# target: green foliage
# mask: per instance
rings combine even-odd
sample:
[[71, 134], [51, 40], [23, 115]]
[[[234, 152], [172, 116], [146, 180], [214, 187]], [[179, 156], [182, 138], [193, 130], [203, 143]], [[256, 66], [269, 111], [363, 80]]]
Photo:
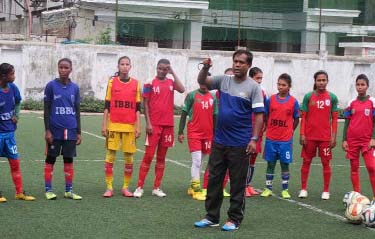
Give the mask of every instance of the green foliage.
[[182, 110], [182, 106], [180, 106], [174, 105], [174, 115], [181, 115]]
[[97, 44], [105, 45], [114, 44], [114, 43], [111, 39], [111, 35], [112, 29], [108, 27], [100, 33], [97, 39]]
[[[87, 98], [82, 98], [81, 101], [80, 108], [81, 112], [95, 112], [102, 113], [104, 108], [104, 100], [94, 99], [96, 98], [90, 97], [85, 97]], [[29, 99], [26, 100], [21, 103], [21, 108], [24, 110], [33, 110], [38, 111], [43, 110], [43, 101], [40, 101]]]
[[33, 110], [37, 111], [39, 110], [43, 110], [43, 101], [38, 101], [30, 99], [28, 99], [26, 100], [21, 102], [21, 109], [26, 110]]
[[81, 98], [81, 102], [80, 106], [81, 112], [95, 112], [102, 113], [104, 109], [104, 104], [105, 106], [104, 100], [100, 100], [92, 97]]

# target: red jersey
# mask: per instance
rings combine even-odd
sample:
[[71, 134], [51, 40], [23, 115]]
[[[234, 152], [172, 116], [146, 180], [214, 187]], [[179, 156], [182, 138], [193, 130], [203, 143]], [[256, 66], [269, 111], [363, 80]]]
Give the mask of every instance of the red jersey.
[[326, 91], [322, 93], [317, 93], [316, 90], [305, 95], [303, 101], [301, 108], [301, 112], [302, 111], [306, 112], [305, 132], [305, 136], [307, 140], [327, 141], [331, 141], [332, 129], [331, 125], [332, 123], [332, 112], [338, 111], [337, 104], [338, 106], [338, 101], [337, 97], [333, 93]]
[[293, 130], [293, 125], [294, 119], [299, 118], [299, 106], [298, 102], [294, 97], [289, 95], [284, 99], [279, 98], [278, 93], [270, 97], [266, 102], [266, 114], [268, 117], [267, 123], [266, 138], [271, 140], [278, 141], [288, 141], [292, 139], [294, 128]]
[[350, 120], [347, 131], [347, 141], [362, 143], [368, 144], [371, 139], [373, 131], [373, 119], [375, 115], [375, 108], [374, 110], [375, 102], [375, 98], [369, 97], [367, 100], [363, 101], [356, 99], [350, 101], [348, 107], [344, 110], [344, 117]]
[[158, 78], [154, 78], [151, 83], [145, 83], [142, 96], [149, 99], [149, 114], [150, 120], [152, 125], [165, 126], [174, 126], [174, 93], [175, 87], [173, 79], [166, 78], [165, 80], [159, 80]]
[[137, 96], [138, 84], [137, 80], [133, 79], [126, 83], [120, 81], [119, 77], [114, 77], [112, 83], [110, 101], [110, 118], [111, 122], [115, 123], [119, 123], [134, 124], [136, 121], [136, 110]]
[[195, 90], [188, 94], [185, 100], [184, 105], [182, 110], [189, 114], [189, 120], [187, 124], [187, 134], [188, 138], [205, 139], [212, 139], [214, 127], [213, 122], [213, 117], [217, 112], [217, 105], [215, 97], [209, 92], [203, 94], [199, 90]]

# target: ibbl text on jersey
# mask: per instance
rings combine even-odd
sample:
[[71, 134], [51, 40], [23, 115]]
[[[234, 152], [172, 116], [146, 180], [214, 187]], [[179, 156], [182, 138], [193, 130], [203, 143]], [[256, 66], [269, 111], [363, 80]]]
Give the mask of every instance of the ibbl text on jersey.
[[73, 107], [55, 107], [56, 109], [55, 114], [58, 115], [74, 115], [77, 113], [75, 112]]
[[288, 127], [286, 124], [286, 120], [282, 121], [284, 120], [272, 119], [271, 118], [271, 123], [270, 121], [271, 126], [282, 127]]
[[12, 112], [8, 112], [0, 114], [0, 119], [3, 120], [10, 120], [14, 115], [14, 111], [10, 111]]
[[114, 101], [115, 105], [115, 108], [126, 108], [135, 109], [135, 104], [134, 106], [133, 102], [129, 101], [124, 101], [116, 100]]

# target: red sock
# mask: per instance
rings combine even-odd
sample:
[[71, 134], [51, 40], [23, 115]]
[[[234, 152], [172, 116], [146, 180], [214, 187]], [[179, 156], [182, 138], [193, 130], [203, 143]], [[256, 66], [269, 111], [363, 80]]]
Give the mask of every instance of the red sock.
[[306, 159], [304, 157], [303, 162], [301, 168], [301, 188], [302, 190], [306, 190], [307, 188], [308, 177], [309, 175], [310, 167], [312, 160], [313, 159]]
[[155, 168], [155, 176], [153, 189], [158, 188], [160, 187], [164, 172], [165, 166], [165, 161], [168, 148], [169, 147], [164, 147], [159, 145], [157, 152]]
[[370, 152], [365, 155], [364, 156], [365, 163], [369, 176], [370, 182], [372, 189], [374, 197], [375, 200], [375, 158], [373, 152], [374, 152], [372, 149]]
[[15, 186], [16, 191], [16, 195], [17, 194], [23, 193], [22, 178], [20, 170], [20, 164], [19, 159], [8, 159], [9, 164], [10, 166], [12, 179]]
[[324, 189], [322, 190], [325, 192], [329, 192], [330, 181], [331, 177], [331, 173], [330, 160], [324, 159], [322, 159], [321, 162], [322, 162], [323, 170]]
[[74, 170], [73, 163], [64, 163], [64, 167], [65, 183], [66, 186], [65, 191], [68, 192], [72, 191], [72, 186], [74, 175]]
[[351, 171], [351, 180], [353, 188], [354, 191], [359, 192], [360, 192], [360, 187], [359, 170], [359, 159], [350, 159]]
[[227, 169], [226, 173], [223, 183], [223, 188], [224, 190], [226, 186], [229, 179], [229, 172]]
[[53, 164], [45, 163], [44, 168], [44, 173], [45, 187], [45, 192], [52, 191], [52, 186], [53, 170], [54, 166]]
[[111, 163], [105, 162], [105, 176], [108, 177], [113, 177], [113, 163]]
[[144, 183], [150, 167], [155, 151], [156, 147], [152, 146], [146, 146], [145, 153], [142, 161], [140, 166], [139, 173], [138, 182], [137, 187], [139, 187], [143, 188]]
[[205, 172], [204, 171], [203, 185], [203, 189], [207, 189], [208, 181], [209, 173], [209, 169], [207, 165]]

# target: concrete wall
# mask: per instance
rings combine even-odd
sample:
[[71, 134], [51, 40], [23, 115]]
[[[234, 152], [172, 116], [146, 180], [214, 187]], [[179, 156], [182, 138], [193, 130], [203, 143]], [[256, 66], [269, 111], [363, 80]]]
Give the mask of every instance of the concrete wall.
[[[44, 87], [48, 81], [57, 76], [57, 60], [63, 57], [70, 57], [73, 62], [73, 68], [72, 79], [80, 85], [82, 96], [93, 96], [100, 99], [104, 99], [107, 80], [117, 69], [117, 60], [120, 56], [127, 55], [132, 59], [132, 66], [131, 75], [138, 79], [143, 83], [153, 78], [155, 74], [156, 62], [161, 58], [171, 59], [172, 67], [185, 85], [189, 92], [198, 87], [196, 80], [198, 73], [198, 64], [203, 58], [211, 57], [213, 61], [211, 72], [215, 75], [223, 73], [224, 69], [231, 66], [231, 58], [232, 52], [206, 51], [200, 51], [169, 49], [161, 49], [154, 47], [103, 46], [93, 45], [67, 45], [0, 41], [0, 56], [1, 62], [8, 62], [16, 66], [16, 83], [19, 87], [23, 98], [42, 99]], [[355, 77], [362, 72], [370, 77], [370, 85], [369, 94], [375, 96], [375, 58], [336, 57], [300, 54], [270, 53], [254, 52], [255, 57], [252, 66], [257, 66], [264, 70], [264, 86], [269, 95], [277, 92], [276, 84], [278, 75], [285, 72], [289, 73], [293, 79], [293, 87], [291, 92], [300, 102], [305, 94], [313, 88], [313, 75], [317, 70], [324, 69], [329, 73], [329, 89], [338, 95], [340, 102], [340, 107], [344, 107], [350, 99], [356, 96], [355, 85]], [[181, 105], [186, 94], [175, 93], [176, 105]]]

